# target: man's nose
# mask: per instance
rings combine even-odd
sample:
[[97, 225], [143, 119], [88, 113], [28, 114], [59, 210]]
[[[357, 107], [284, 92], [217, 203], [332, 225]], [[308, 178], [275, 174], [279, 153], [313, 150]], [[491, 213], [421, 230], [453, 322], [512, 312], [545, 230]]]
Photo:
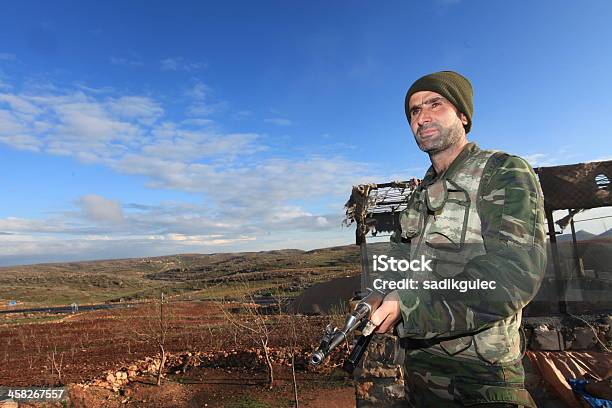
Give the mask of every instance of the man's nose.
[[432, 120], [431, 119], [430, 113], [428, 109], [421, 109], [416, 119], [417, 123], [419, 126], [423, 124], [428, 123]]

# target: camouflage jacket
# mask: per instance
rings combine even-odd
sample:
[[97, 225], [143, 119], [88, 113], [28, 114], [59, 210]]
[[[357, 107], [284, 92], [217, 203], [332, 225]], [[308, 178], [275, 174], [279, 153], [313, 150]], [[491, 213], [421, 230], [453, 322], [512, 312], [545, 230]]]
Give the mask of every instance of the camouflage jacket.
[[421, 184], [410, 199], [408, 207], [400, 216], [401, 230], [392, 237], [396, 251], [404, 251], [412, 260], [423, 256], [434, 260], [433, 272], [411, 273], [413, 277], [423, 282], [450, 280], [474, 282], [481, 281], [495, 281], [496, 289], [476, 289], [463, 292], [456, 290], [428, 290], [421, 285], [418, 290], [398, 290], [401, 300], [402, 322], [397, 326], [400, 337], [420, 340], [431, 353], [496, 363], [514, 361], [520, 357], [520, 340], [519, 331], [522, 309], [536, 294], [544, 274], [546, 261], [543, 200], [539, 184], [531, 167], [521, 158], [503, 153], [482, 150], [474, 143], [469, 143], [444, 173], [438, 176], [432, 168], [428, 170]]

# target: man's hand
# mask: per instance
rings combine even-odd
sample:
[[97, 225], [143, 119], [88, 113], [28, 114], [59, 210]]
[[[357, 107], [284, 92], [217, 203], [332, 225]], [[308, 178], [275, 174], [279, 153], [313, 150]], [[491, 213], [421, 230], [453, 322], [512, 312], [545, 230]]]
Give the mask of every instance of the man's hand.
[[377, 327], [376, 332], [379, 333], [385, 333], [392, 330], [393, 328], [401, 318], [400, 299], [397, 291], [393, 291], [386, 296], [378, 309], [371, 315], [370, 321]]

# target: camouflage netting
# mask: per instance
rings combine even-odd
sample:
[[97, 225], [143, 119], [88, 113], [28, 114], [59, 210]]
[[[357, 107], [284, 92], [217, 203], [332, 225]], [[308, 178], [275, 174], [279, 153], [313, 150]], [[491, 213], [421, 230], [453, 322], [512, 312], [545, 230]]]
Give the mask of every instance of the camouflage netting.
[[551, 167], [540, 167], [536, 169], [544, 195], [546, 208], [550, 210], [567, 209], [586, 209], [612, 205], [612, 169], [612, 161], [602, 161]]
[[399, 214], [405, 209], [408, 198], [421, 181], [417, 179], [413, 179], [409, 181], [396, 181], [380, 184], [365, 184], [353, 186], [351, 196], [345, 205], [346, 211], [345, 226], [356, 222], [356, 244], [364, 243], [366, 235], [371, 232], [374, 236], [379, 232], [392, 233], [399, 224]]

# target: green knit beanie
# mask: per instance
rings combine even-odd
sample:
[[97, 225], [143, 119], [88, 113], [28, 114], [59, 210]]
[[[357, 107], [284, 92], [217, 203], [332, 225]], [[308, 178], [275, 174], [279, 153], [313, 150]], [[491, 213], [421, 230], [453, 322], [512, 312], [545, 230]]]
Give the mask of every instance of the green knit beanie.
[[412, 84], [407, 93], [405, 99], [405, 113], [410, 124], [409, 103], [410, 97], [415, 93], [421, 91], [430, 91], [435, 92], [441, 95], [451, 102], [457, 109], [467, 117], [468, 122], [464, 127], [466, 134], [470, 131], [472, 122], [473, 106], [473, 94], [472, 87], [468, 79], [457, 73], [452, 71], [442, 71], [423, 76]]

